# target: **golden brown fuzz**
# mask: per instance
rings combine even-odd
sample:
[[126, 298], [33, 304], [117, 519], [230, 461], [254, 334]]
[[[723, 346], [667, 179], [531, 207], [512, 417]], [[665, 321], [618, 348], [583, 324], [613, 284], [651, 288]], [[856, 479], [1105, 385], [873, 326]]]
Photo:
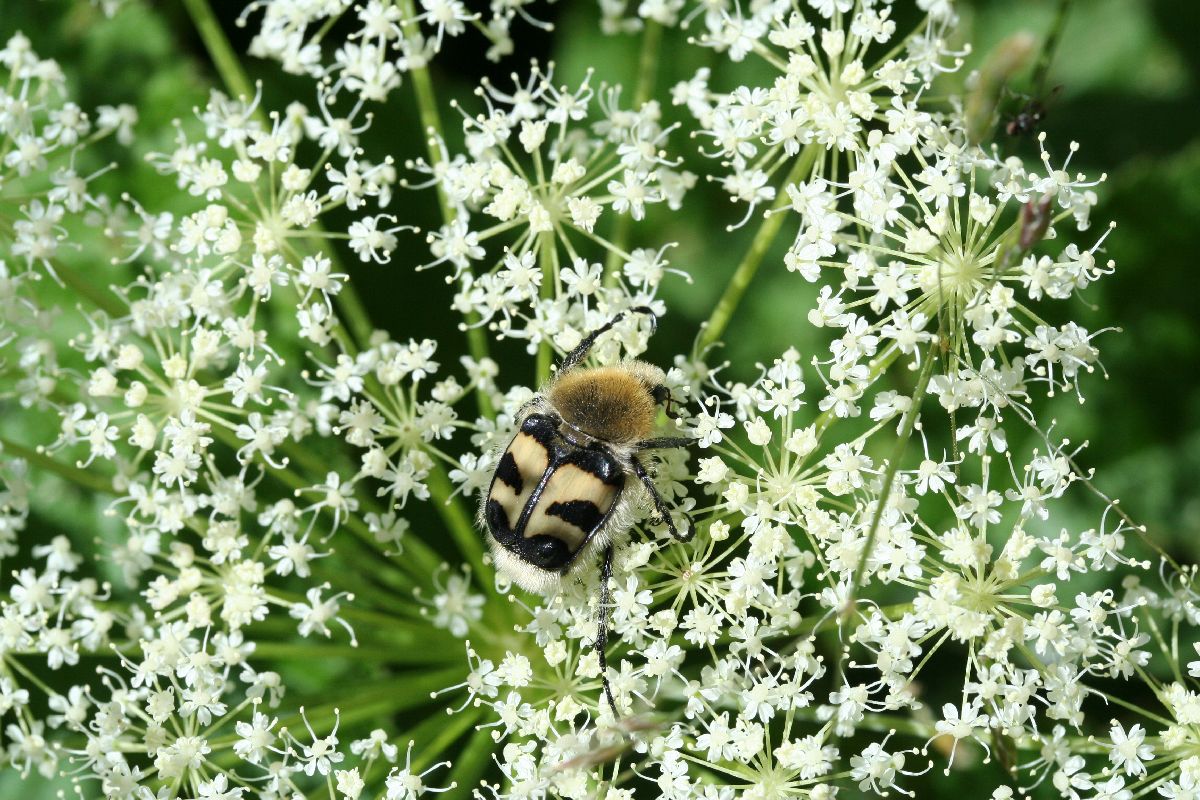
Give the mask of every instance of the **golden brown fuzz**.
[[623, 366], [571, 370], [559, 378], [549, 388], [549, 401], [568, 423], [590, 435], [610, 443], [627, 444], [647, 438], [653, 429], [656, 417], [656, 404], [648, 386], [638, 375], [643, 370]]

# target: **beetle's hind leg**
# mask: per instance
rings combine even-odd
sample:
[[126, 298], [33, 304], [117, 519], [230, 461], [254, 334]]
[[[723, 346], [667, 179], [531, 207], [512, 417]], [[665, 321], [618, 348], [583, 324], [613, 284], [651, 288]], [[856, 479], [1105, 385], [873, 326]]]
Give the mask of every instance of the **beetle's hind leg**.
[[611, 591], [610, 584], [613, 568], [614, 548], [611, 542], [605, 550], [600, 576], [599, 606], [598, 610], [596, 648], [602, 681], [603, 693], [615, 719], [620, 717], [614, 698], [609, 680], [606, 653], [611, 613]]
[[[681, 533], [676, 526], [666, 502], [657, 489], [651, 477], [636, 456], [630, 456], [630, 464], [634, 473], [642, 482], [649, 493], [657, 513], [665, 523], [672, 538], [680, 542], [687, 542], [693, 538], [695, 531], [695, 524], [690, 515], [684, 514], [687, 521], [687, 529]], [[679, 445], [654, 445], [666, 447]], [[648, 440], [648, 442], [662, 441], [664, 440]], [[690, 443], [691, 440], [684, 440]]]
[[656, 449], [664, 449], [688, 447], [697, 443], [698, 439], [687, 437], [661, 437], [659, 438], [647, 439], [637, 443], [634, 448], [638, 451]]

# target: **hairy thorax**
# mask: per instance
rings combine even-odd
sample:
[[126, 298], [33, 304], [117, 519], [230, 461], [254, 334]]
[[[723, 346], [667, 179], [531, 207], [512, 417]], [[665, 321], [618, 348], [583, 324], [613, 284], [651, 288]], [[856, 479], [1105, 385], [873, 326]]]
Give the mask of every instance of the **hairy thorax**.
[[632, 361], [616, 366], [572, 370], [559, 378], [549, 387], [548, 396], [550, 403], [568, 424], [598, 439], [615, 444], [633, 443], [648, 437], [654, 427], [657, 410], [652, 388], [662, 384], [664, 377], [661, 370], [643, 362]]

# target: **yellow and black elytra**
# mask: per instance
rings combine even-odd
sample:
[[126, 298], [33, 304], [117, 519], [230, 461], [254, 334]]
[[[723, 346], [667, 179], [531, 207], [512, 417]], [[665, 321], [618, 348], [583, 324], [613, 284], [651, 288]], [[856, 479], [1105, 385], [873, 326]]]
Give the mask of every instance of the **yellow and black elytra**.
[[[643, 450], [689, 446], [694, 440], [680, 437], [651, 438], [660, 405], [671, 415], [671, 399], [662, 369], [642, 361], [628, 360], [615, 365], [587, 368], [579, 366], [599, 336], [612, 328], [624, 315], [620, 314], [588, 336], [561, 363], [552, 381], [522, 411], [518, 431], [502, 453], [480, 511], [494, 561], [513, 582], [532, 592], [547, 593], [557, 588], [566, 575], [591, 563], [602, 552], [600, 611], [597, 641], [605, 695], [615, 715], [616, 709], [608, 682], [605, 654], [609, 589], [615, 543], [628, 530], [632, 497], [626, 481], [632, 475], [645, 490], [674, 539], [690, 540], [694, 528], [689, 517], [686, 532], [677, 530], [667, 506], [637, 454]], [[649, 308], [639, 307], [632, 310], [655, 318]]]
[[596, 443], [580, 446], [559, 431], [560, 422], [548, 414], [532, 413], [523, 420], [520, 429], [498, 463], [485, 511], [489, 531], [499, 544], [529, 565], [545, 570], [560, 571], [567, 567], [591, 535], [600, 529], [611, 514], [624, 487], [625, 477], [619, 461]]

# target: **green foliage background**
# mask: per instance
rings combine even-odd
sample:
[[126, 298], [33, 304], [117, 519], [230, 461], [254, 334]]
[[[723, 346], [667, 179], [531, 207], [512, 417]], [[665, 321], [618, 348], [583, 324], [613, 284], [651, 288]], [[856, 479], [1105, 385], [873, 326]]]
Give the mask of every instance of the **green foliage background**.
[[[1075, 313], [1088, 327], [1120, 326], [1100, 339], [1108, 379], [1092, 376], [1082, 408], [1066, 397], [1056, 408], [1060, 432], [1090, 444], [1081, 461], [1096, 470], [1098, 488], [1122, 500], [1129, 513], [1182, 562], [1200, 560], [1200, 268], [1196, 255], [1200, 199], [1200, 3], [1171, 0], [1076, 0], [1047, 81], [1062, 87], [1043, 126], [1059, 159], [1072, 139], [1083, 145], [1071, 164], [1090, 175], [1107, 172], [1092, 235], [1098, 236], [1109, 218], [1119, 223], [1105, 245], [1118, 273], [1092, 287]], [[84, 2], [1, 0], [0, 39], [23, 30], [41, 55], [59, 59], [86, 110], [105, 103], [133, 102], [142, 115], [132, 154], [108, 142], [105, 154], [120, 165], [102, 179], [110, 192], [128, 191], [151, 209], [191, 207], [143, 160], [146, 152], [170, 150], [175, 117], [189, 120], [217, 78], [179, 0], [129, 4], [111, 21]], [[533, 56], [556, 60], [559, 79], [577, 79], [592, 65], [600, 78], [633, 87], [638, 69], [638, 36], [605, 37], [598, 32], [596, 4], [590, 0], [563, 0], [542, 10], [558, 27], [553, 37], [519, 25], [517, 54], [499, 66], [484, 62], [479, 42], [468, 36], [434, 63], [433, 75], [445, 116], [449, 97], [467, 98], [480, 75], [489, 73], [499, 82]], [[754, 226], [727, 235], [719, 231], [742, 214], [711, 186], [700, 186], [690, 214], [653, 217], [639, 230], [647, 245], [678, 240], [672, 261], [693, 275], [694, 283], [670, 282], [663, 289], [671, 314], [652, 347], [660, 361], [687, 349], [748, 242]], [[442, 275], [412, 271], [427, 255], [419, 238], [387, 268], [346, 260], [376, 323], [398, 338], [433, 337], [453, 352], [459, 339]], [[812, 288], [769, 257], [728, 332], [727, 356], [742, 374], [791, 345], [811, 354], [818, 344], [803, 315]], [[963, 4], [965, 38], [974, 46], [968, 65], [977, 65], [994, 44], [1018, 29], [1044, 36], [1059, 4], [1048, 0], [971, 0]], [[39, 539], [66, 532], [81, 550], [120, 531], [97, 504], [48, 484], [36, 502], [31, 534]], [[411, 93], [403, 86], [387, 106], [374, 109], [377, 120], [362, 145], [373, 160], [390, 153], [400, 163], [423, 152]], [[660, 51], [657, 96], [701, 66], [713, 65], [718, 81], [728, 70], [713, 54], [686, 46], [680, 32], [667, 32]], [[284, 75], [273, 65], [246, 59], [250, 76], [261, 79], [269, 108], [312, 98], [310, 81]], [[67, 786], [2, 774], [0, 798], [40, 800]], [[436, 224], [432, 202], [400, 191], [391, 211], [425, 229]], [[503, 381], [533, 380], [520, 347], [500, 348]], [[234, 24], [242, 3], [213, 3], [234, 46], [244, 50], [249, 34]], [[97, 283], [107, 282], [107, 258], [80, 252], [75, 256]], [[943, 792], [971, 790], [965, 773], [944, 780], [939, 772], [931, 784]], [[1095, 508], [1082, 508], [1059, 525], [1091, 525]], [[1033, 152], [1032, 141], [1007, 140], [1006, 147]], [[20, 423], [11, 417], [0, 422], [7, 430]], [[1011, 96], [1010, 112], [1023, 102]]]

